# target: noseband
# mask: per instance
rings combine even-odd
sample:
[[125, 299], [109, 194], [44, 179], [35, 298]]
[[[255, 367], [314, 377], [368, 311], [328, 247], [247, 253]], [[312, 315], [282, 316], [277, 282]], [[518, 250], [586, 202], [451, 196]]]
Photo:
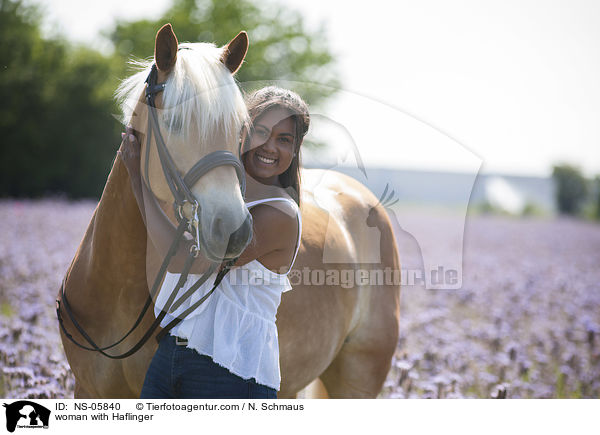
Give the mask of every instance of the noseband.
[[[145, 304], [133, 326], [122, 338], [110, 345], [102, 347], [98, 346], [75, 319], [65, 294], [65, 278], [60, 289], [61, 298], [56, 300], [56, 310], [59, 323], [64, 335], [82, 349], [98, 352], [111, 359], [122, 359], [132, 355], [140, 349], [152, 335], [167, 314], [171, 314], [199, 289], [217, 269], [218, 263], [213, 262], [206, 272], [181, 296], [176, 300], [177, 294], [186, 282], [192, 265], [204, 243], [200, 229], [199, 219], [201, 206], [191, 191], [191, 187], [206, 173], [219, 166], [233, 166], [237, 175], [243, 197], [245, 193], [245, 170], [239, 158], [227, 151], [221, 150], [210, 153], [200, 159], [182, 178], [167, 148], [160, 130], [155, 100], [156, 94], [164, 90], [166, 83], [157, 83], [157, 67], [154, 63], [146, 80], [145, 96], [149, 112], [145, 159], [146, 177], [145, 182], [149, 192], [151, 192], [148, 176], [149, 156], [152, 133], [156, 138], [155, 142], [164, 175], [174, 199], [174, 209], [178, 224], [173, 241], [156, 277]], [[194, 241], [184, 265], [178, 281], [164, 307], [141, 339], [128, 351], [118, 355], [112, 355], [105, 352], [123, 342], [139, 325], [157, 293], [172, 258], [176, 253], [186, 231], [191, 235]], [[204, 302], [214, 291], [236, 261], [237, 257], [224, 263], [218, 272], [211, 290], [165, 326], [156, 338], [158, 342], [173, 328]], [[61, 314], [61, 302], [74, 326], [91, 346], [84, 345], [75, 340], [65, 327]]]

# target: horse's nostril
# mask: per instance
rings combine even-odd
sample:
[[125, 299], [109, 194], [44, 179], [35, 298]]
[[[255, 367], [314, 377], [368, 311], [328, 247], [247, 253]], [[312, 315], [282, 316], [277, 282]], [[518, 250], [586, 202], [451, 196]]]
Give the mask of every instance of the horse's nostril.
[[227, 248], [227, 255], [232, 256], [239, 255], [247, 245], [250, 241], [252, 236], [252, 217], [250, 213], [248, 213], [247, 217], [239, 228], [230, 235], [229, 242]]
[[210, 228], [210, 237], [207, 248], [209, 248], [213, 256], [220, 258], [233, 258], [239, 256], [250, 242], [252, 234], [252, 216], [248, 213], [242, 224], [234, 231], [232, 231], [226, 219], [219, 217], [215, 217], [212, 222]]

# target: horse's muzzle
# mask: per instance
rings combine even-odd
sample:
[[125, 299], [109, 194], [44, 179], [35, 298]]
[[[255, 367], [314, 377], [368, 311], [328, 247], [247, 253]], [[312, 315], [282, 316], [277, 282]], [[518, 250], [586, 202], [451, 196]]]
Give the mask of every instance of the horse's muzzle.
[[249, 212], [244, 221], [235, 231], [227, 230], [225, 221], [217, 216], [210, 225], [210, 238], [206, 239], [204, 247], [205, 253], [210, 260], [217, 261], [228, 260], [238, 257], [244, 250], [250, 242], [252, 237], [252, 230], [253, 222], [251, 214]]
[[250, 242], [252, 238], [253, 222], [252, 216], [249, 212], [246, 218], [240, 227], [230, 235], [226, 251], [226, 259], [230, 259], [238, 257], [243, 252]]

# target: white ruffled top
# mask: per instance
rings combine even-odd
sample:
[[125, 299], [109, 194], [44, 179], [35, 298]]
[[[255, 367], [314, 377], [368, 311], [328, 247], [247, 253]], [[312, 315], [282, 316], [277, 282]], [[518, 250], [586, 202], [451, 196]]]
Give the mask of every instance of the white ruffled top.
[[[285, 274], [278, 274], [268, 269], [256, 259], [242, 266], [232, 268], [224, 277], [218, 287], [208, 299], [170, 331], [170, 335], [188, 339], [187, 347], [209, 356], [218, 364], [244, 379], [254, 378], [257, 383], [279, 390], [281, 378], [280, 373], [278, 335], [275, 320], [282, 293], [292, 289], [287, 275], [295, 260], [300, 243], [301, 233], [301, 219], [297, 204], [293, 200], [282, 197], [247, 202], [247, 208], [270, 201], [286, 201], [293, 205], [298, 221], [298, 240], [291, 266]], [[161, 327], [165, 326], [211, 290], [216, 276], [216, 271], [189, 299], [162, 320]], [[159, 315], [180, 278], [180, 274], [167, 273], [155, 302], [155, 316]], [[201, 275], [190, 274], [186, 282], [179, 291], [176, 300], [182, 295], [199, 279]]]

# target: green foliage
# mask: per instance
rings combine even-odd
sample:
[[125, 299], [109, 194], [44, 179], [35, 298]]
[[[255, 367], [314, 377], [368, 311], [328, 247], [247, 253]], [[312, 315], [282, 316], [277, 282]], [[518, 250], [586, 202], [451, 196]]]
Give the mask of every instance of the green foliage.
[[479, 215], [490, 216], [503, 216], [508, 217], [513, 216], [510, 212], [493, 204], [486, 199], [469, 205], [468, 212], [469, 214], [477, 216]]
[[554, 166], [552, 175], [556, 189], [556, 199], [559, 212], [566, 214], [574, 215], [579, 213], [588, 193], [588, 188], [586, 180], [578, 168], [564, 164]]
[[526, 217], [542, 217], [547, 216], [547, 212], [544, 209], [534, 202], [530, 201], [527, 201], [521, 213], [521, 216]]
[[4, 43], [0, 46], [1, 71], [0, 82], [0, 129], [4, 138], [0, 149], [0, 196], [39, 196], [64, 192], [73, 197], [99, 197], [118, 143], [119, 126], [110, 115], [117, 110], [112, 99], [112, 86], [108, 85], [112, 70], [110, 61], [94, 51], [83, 49], [72, 50], [64, 41], [43, 39], [40, 34], [37, 10], [18, 1], [1, 0], [0, 9], [0, 37]]
[[0, 148], [0, 196], [22, 197], [64, 193], [71, 197], [99, 197], [120, 141], [121, 126], [112, 115], [119, 112], [112, 95], [120, 79], [129, 74], [126, 62], [132, 57], [147, 58], [152, 56], [156, 32], [165, 22], [171, 22], [180, 41], [206, 41], [224, 45], [241, 30], [249, 31], [250, 49], [245, 63], [236, 77], [246, 90], [261, 86], [268, 80], [290, 80], [302, 83], [292, 87], [311, 103], [323, 102], [333, 91], [307, 86], [301, 82], [312, 82], [337, 87], [338, 83], [332, 71], [333, 57], [326, 47], [323, 29], [310, 33], [306, 31], [301, 15], [276, 5], [261, 8], [246, 0], [175, 0], [165, 16], [155, 21], [118, 22], [109, 36], [115, 47], [115, 53], [109, 56], [82, 47], [76, 48], [59, 39], [44, 39], [40, 33], [40, 14], [37, 8], [22, 0], [0, 0], [0, 116], [1, 143]]
[[593, 200], [594, 215], [595, 219], [600, 220], [600, 175], [599, 175], [597, 176], [596, 176], [593, 182], [593, 190], [594, 192], [592, 202]]
[[489, 215], [507, 215], [506, 211], [496, 207], [487, 200], [485, 200], [473, 206], [474, 211], [478, 214]]
[[529, 200], [525, 204], [522, 210], [517, 215], [494, 205], [487, 200], [485, 200], [469, 205], [468, 214], [475, 215], [513, 217], [536, 218], [546, 218], [550, 213], [538, 204]]
[[302, 17], [299, 13], [273, 3], [268, 3], [261, 8], [256, 3], [245, 0], [175, 0], [172, 6], [162, 17], [155, 21], [119, 22], [110, 36], [123, 66], [130, 57], [147, 58], [153, 56], [155, 32], [165, 23], [170, 22], [180, 42], [213, 42], [220, 46], [226, 44], [241, 30], [248, 31], [250, 46], [245, 63], [235, 77], [247, 91], [260, 87], [270, 80], [284, 80], [294, 82], [289, 85], [311, 104], [316, 104], [325, 100], [334, 91], [309, 85], [313, 83], [335, 88], [340, 86], [333, 68], [333, 57], [327, 48], [324, 28], [311, 33], [306, 30]]

